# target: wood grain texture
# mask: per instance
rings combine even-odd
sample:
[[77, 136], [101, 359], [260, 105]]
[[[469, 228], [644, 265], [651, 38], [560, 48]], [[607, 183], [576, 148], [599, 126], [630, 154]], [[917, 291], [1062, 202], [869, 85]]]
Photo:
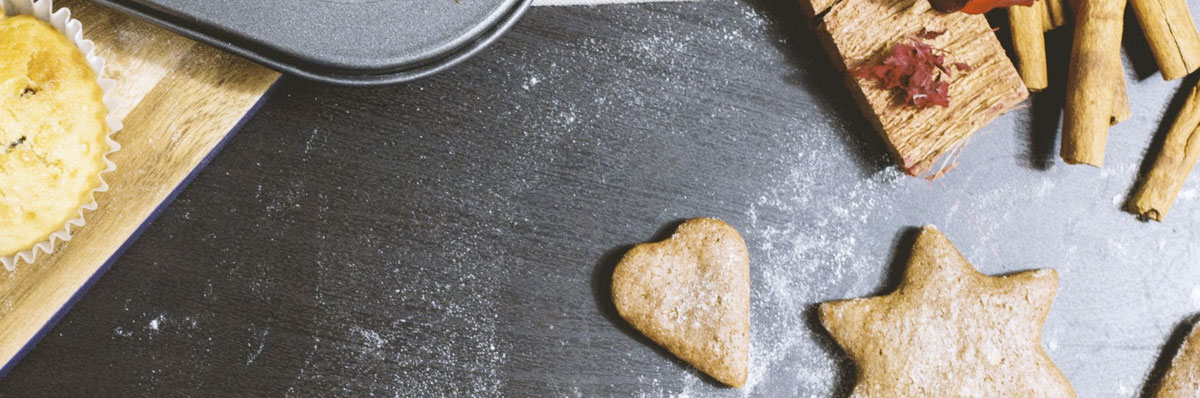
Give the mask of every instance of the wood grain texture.
[[106, 76], [118, 81], [116, 90], [121, 103], [116, 113], [124, 117], [124, 129], [114, 137], [124, 149], [111, 156], [119, 170], [105, 175], [111, 190], [97, 196], [99, 210], [86, 214], [87, 224], [76, 233], [71, 241], [60, 245], [53, 254], [40, 256], [34, 264], [20, 263], [14, 272], [0, 274], [0, 358], [5, 364], [18, 353], [74, 294], [91, 278], [230, 131], [278, 78], [275, 72], [216, 51], [168, 32], [87, 2], [62, 0], [55, 6], [71, 8], [74, 16], [84, 24], [86, 37], [96, 42], [99, 55], [108, 60]]

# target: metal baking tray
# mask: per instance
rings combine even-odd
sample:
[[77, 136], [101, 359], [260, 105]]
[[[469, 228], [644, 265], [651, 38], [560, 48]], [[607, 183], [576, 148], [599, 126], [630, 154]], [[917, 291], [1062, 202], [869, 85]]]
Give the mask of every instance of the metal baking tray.
[[285, 73], [314, 80], [347, 85], [377, 85], [403, 82], [427, 76], [457, 64], [481, 50], [512, 26], [533, 0], [264, 0], [242, 1], [152, 0], [93, 0], [98, 3], [152, 22], [186, 36], [247, 58]]

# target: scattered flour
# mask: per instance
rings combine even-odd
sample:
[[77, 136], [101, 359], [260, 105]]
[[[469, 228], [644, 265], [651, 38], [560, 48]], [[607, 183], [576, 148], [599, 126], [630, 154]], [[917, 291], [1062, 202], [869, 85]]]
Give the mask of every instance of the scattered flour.
[[537, 86], [541, 81], [538, 76], [530, 76], [528, 80], [522, 85], [522, 89], [528, 91]]
[[1177, 197], [1177, 201], [1191, 201], [1200, 196], [1200, 188], [1194, 187], [1189, 187], [1181, 190]]
[[[811, 310], [816, 303], [845, 296], [844, 291], [867, 292], [873, 281], [867, 276], [876, 274], [887, 265], [890, 248], [885, 244], [859, 242], [860, 231], [868, 226], [867, 216], [888, 202], [888, 193], [909, 182], [897, 168], [889, 167], [847, 187], [838, 198], [816, 197], [809, 188], [824, 181], [827, 176], [812, 172], [812, 163], [825, 160], [808, 158], [779, 179], [779, 184], [762, 195], [747, 211], [751, 224], [744, 234], [755, 258], [752, 309], [755, 318], [752, 329], [751, 368], [744, 394], [753, 396], [760, 381], [785, 374], [804, 386], [801, 391], [818, 392], [826, 396], [837, 389], [839, 366], [822, 345]], [[884, 250], [867, 249], [863, 247], [880, 247]], [[802, 212], [806, 217], [790, 216]], [[830, 210], [821, 214], [822, 207]]]
[[389, 342], [388, 340], [382, 337], [375, 331], [356, 326], [352, 326], [351, 331], [358, 334], [368, 345], [377, 348], [381, 348]]
[[152, 331], [159, 331], [161, 326], [168, 320], [165, 314], [160, 314], [149, 322], [147, 328]]
[[[266, 345], [266, 341], [269, 334], [269, 329], [264, 329], [256, 333], [252, 342], [247, 343], [247, 345], [253, 348], [248, 357], [246, 362], [246, 366], [250, 366], [262, 353]], [[257, 343], [257, 347], [253, 346]]]

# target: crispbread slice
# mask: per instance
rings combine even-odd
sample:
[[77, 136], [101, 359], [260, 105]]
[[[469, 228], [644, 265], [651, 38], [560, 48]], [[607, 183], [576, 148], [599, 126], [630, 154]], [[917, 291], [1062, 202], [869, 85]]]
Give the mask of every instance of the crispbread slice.
[[841, 72], [864, 66], [878, 64], [895, 44], [914, 37], [923, 31], [946, 31], [941, 37], [925, 42], [946, 52], [947, 63], [965, 63], [972, 68], [967, 72], [954, 71], [948, 78], [950, 85], [950, 107], [913, 108], [905, 106], [893, 91], [884, 89], [874, 80], [845, 74], [846, 83], [867, 119], [883, 137], [900, 166], [909, 174], [918, 175], [930, 170], [937, 160], [946, 153], [952, 152], [975, 132], [1028, 97], [1028, 91], [984, 16], [959, 13], [944, 14], [932, 9], [927, 0], [801, 0], [810, 16], [820, 17], [815, 28]]

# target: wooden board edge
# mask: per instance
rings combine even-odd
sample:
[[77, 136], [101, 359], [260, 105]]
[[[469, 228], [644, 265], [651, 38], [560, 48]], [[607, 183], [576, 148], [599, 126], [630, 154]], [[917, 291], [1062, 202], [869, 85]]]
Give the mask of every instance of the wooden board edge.
[[[154, 220], [158, 218], [178, 196], [222, 150], [267, 101], [283, 79], [279, 78], [267, 88], [263, 94], [246, 112], [243, 116], [208, 152], [200, 161], [172, 190], [160, 204], [145, 218], [131, 235], [104, 261], [93, 272], [86, 280], [55, 312], [26, 339], [18, 350], [6, 352], [0, 351], [0, 360], [4, 363], [0, 370], [0, 378], [4, 378], [61, 320], [74, 306], [142, 234]], [[13, 336], [5, 336], [7, 340]]]

